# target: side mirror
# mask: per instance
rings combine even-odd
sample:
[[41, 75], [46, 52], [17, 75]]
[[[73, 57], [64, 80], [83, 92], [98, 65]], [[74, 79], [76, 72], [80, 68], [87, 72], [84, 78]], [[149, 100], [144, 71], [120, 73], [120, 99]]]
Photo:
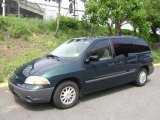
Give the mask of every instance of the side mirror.
[[89, 61], [99, 61], [99, 59], [100, 59], [98, 55], [92, 55], [90, 56], [89, 57]]

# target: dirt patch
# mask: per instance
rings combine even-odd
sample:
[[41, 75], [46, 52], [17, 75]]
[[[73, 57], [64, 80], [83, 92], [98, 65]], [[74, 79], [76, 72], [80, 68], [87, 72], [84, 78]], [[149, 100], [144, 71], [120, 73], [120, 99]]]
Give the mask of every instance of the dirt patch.
[[25, 47], [25, 45], [24, 41], [20, 40], [21, 39], [18, 39], [14, 40], [6, 41], [0, 44], [0, 54], [1, 52], [0, 57], [4, 58], [3, 57], [9, 58], [17, 56], [19, 56], [24, 53], [21, 51], [23, 51]]

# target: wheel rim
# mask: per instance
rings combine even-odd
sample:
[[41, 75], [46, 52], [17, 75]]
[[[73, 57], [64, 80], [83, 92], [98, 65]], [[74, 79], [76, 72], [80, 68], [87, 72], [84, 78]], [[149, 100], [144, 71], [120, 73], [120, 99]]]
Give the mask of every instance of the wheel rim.
[[139, 76], [139, 79], [140, 83], [143, 83], [141, 84], [145, 83], [147, 77], [145, 72], [143, 71], [142, 71]]
[[70, 86], [65, 87], [63, 90], [62, 90], [60, 95], [60, 99], [63, 104], [68, 105], [72, 103], [73, 103], [74, 99], [75, 101], [76, 96], [76, 92], [74, 88]]

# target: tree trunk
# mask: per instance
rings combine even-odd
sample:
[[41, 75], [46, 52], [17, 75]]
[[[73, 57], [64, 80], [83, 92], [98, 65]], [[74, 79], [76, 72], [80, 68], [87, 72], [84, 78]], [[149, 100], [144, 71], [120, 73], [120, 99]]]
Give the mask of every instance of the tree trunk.
[[108, 29], [110, 33], [109, 34], [110, 36], [113, 35], [112, 28], [110, 24], [110, 23], [107, 22]]
[[121, 25], [118, 21], [115, 25], [115, 35], [119, 36], [120, 34], [121, 36]]
[[133, 24], [132, 24], [134, 32], [134, 35], [137, 36], [137, 27]]
[[58, 33], [59, 29], [60, 18], [61, 6], [61, 0], [60, 0], [58, 4], [58, 9], [57, 20], [56, 31], [56, 35]]
[[155, 38], [157, 42], [160, 42], [160, 39], [157, 34], [157, 30], [152, 24], [151, 28]]

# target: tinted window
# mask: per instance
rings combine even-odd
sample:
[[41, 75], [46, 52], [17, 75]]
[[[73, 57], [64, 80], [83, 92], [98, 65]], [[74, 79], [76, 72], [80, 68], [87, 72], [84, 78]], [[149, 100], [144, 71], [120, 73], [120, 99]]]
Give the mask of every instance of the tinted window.
[[132, 56], [134, 53], [135, 52], [134, 49], [132, 42], [132, 40], [128, 39], [123, 39], [119, 38], [121, 39], [112, 39], [113, 46], [115, 51], [116, 56], [126, 56], [124, 57]]
[[137, 52], [138, 53], [143, 52], [150, 51], [150, 49], [147, 43], [143, 40], [138, 39], [134, 39], [133, 41], [136, 53]]
[[108, 41], [106, 40], [101, 40], [103, 41], [99, 41], [92, 46], [90, 50], [90, 55], [98, 55], [100, 59], [100, 60], [109, 59], [111, 58], [111, 49]]

